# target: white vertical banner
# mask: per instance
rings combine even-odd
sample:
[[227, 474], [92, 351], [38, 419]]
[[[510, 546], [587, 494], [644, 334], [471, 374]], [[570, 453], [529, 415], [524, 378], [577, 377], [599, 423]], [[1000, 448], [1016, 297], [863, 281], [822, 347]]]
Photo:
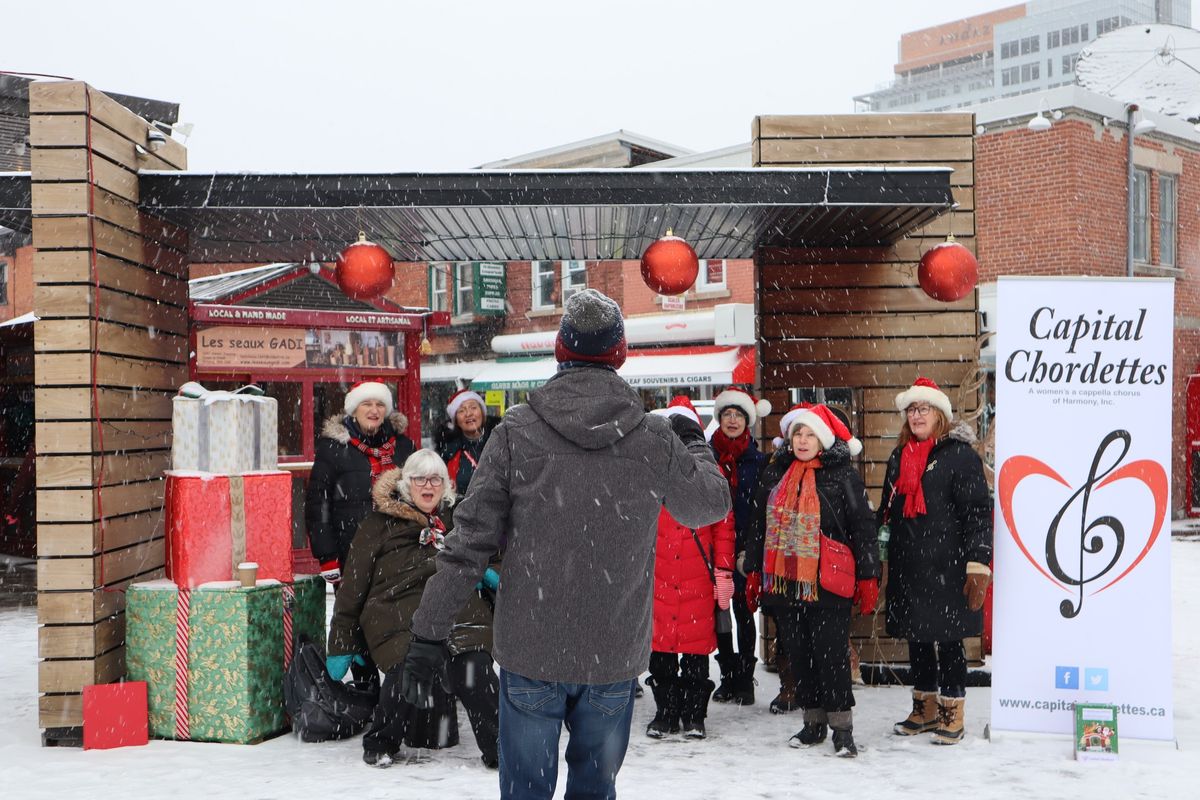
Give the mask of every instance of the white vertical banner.
[[993, 600], [992, 727], [1001, 730], [1071, 733], [1075, 702], [1108, 703], [1118, 707], [1122, 737], [1172, 740], [1170, 512], [1173, 321], [1172, 279], [1000, 278], [997, 297], [995, 586]]

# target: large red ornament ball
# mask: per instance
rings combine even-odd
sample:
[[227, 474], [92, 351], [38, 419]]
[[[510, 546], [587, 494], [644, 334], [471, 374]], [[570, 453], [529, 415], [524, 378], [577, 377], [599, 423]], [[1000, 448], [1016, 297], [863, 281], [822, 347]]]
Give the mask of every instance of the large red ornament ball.
[[378, 297], [391, 287], [394, 277], [394, 263], [389, 253], [381, 246], [367, 240], [361, 233], [359, 240], [345, 248], [337, 257], [335, 275], [335, 279], [338, 285], [347, 296], [360, 300], [368, 300]]
[[644, 252], [641, 262], [641, 274], [646, 285], [655, 292], [665, 295], [680, 295], [693, 286], [698, 275], [698, 258], [692, 247], [684, 240], [669, 233], [656, 241]]
[[938, 244], [925, 253], [920, 260], [918, 275], [920, 285], [927, 295], [936, 300], [944, 302], [952, 302], [967, 296], [975, 287], [978, 280], [978, 263], [974, 255], [964, 246], [956, 242], [951, 241]]

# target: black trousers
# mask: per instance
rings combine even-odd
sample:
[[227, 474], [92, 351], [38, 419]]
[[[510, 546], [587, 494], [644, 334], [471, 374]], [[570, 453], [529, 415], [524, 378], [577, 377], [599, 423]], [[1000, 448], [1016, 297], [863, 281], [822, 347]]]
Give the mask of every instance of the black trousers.
[[731, 605], [734, 624], [734, 632], [718, 634], [718, 656], [727, 658], [735, 655], [734, 633], [736, 633], [736, 653], [746, 657], [754, 657], [757, 637], [754, 614], [748, 609], [745, 598], [745, 578], [735, 571], [734, 574], [735, 590]]
[[[478, 745], [485, 758], [494, 764], [498, 756], [499, 683], [490, 654], [482, 650], [453, 656], [447, 663], [450, 687], [465, 709]], [[405, 701], [401, 694], [402, 665], [385, 672], [379, 702], [373, 714], [370, 727], [363, 737], [364, 751], [393, 753], [399, 749], [417, 712], [416, 708]]]
[[940, 642], [917, 642], [909, 640], [908, 644], [912, 679], [914, 690], [928, 692], [939, 691], [944, 697], [964, 697], [967, 674], [967, 667], [963, 642], [959, 640]]
[[652, 651], [650, 659], [649, 672], [656, 682], [667, 682], [681, 677], [685, 681], [703, 681], [709, 679], [709, 655], [685, 654], [679, 654], [656, 651]]
[[814, 603], [801, 604], [774, 608], [777, 631], [777, 642], [789, 658], [796, 686], [796, 699], [804, 709], [823, 709], [827, 712], [849, 711], [854, 705], [849, 664], [849, 633], [851, 614], [851, 606], [827, 606]]

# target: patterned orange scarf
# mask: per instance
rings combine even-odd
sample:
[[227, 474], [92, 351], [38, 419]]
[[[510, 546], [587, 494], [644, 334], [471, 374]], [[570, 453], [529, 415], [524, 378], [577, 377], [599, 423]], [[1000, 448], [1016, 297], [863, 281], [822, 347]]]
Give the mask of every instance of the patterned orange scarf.
[[815, 470], [822, 466], [818, 457], [807, 461], [796, 460], [769, 494], [764, 549], [764, 591], [811, 601], [817, 599], [819, 567], [820, 503], [815, 484]]

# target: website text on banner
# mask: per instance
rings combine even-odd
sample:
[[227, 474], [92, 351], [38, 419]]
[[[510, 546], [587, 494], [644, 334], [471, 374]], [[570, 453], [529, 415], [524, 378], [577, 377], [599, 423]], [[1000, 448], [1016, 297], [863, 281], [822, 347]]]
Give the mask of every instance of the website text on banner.
[[1071, 733], [1075, 703], [1109, 703], [1122, 709], [1121, 734], [1132, 738], [1173, 739], [1169, 533], [1174, 285], [1171, 280], [1001, 278], [998, 284], [995, 585], [992, 727], [999, 730]]

